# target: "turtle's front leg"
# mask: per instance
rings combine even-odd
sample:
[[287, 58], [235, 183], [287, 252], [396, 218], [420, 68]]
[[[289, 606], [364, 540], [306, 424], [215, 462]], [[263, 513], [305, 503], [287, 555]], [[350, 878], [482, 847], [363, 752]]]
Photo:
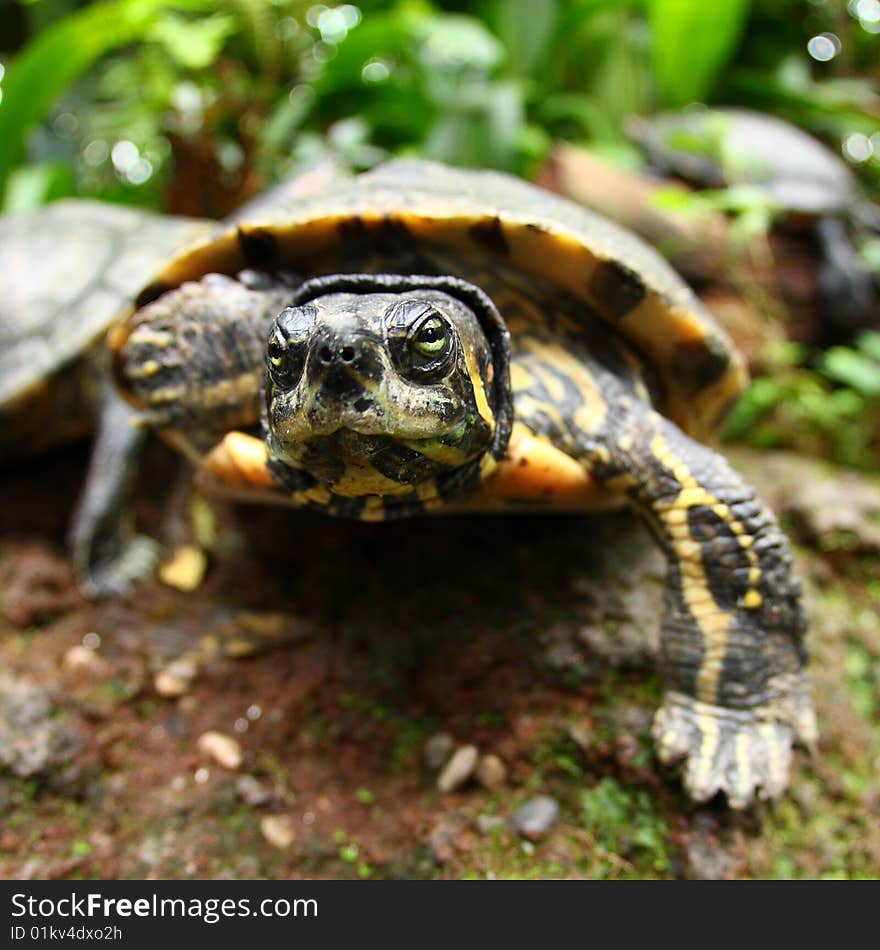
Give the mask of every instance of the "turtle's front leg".
[[685, 759], [684, 784], [694, 800], [705, 800], [722, 790], [733, 807], [744, 807], [756, 797], [776, 797], [787, 788], [792, 741], [812, 744], [816, 737], [815, 719], [809, 696], [803, 639], [807, 624], [802, 608], [800, 586], [792, 574], [791, 548], [771, 512], [756, 498], [754, 490], [715, 452], [685, 436], [675, 425], [636, 400], [623, 398], [589, 461], [596, 475], [625, 489], [665, 550], [669, 564], [661, 642], [661, 665], [667, 692], [653, 724], [660, 759], [667, 761]]
[[134, 532], [131, 502], [135, 479], [147, 431], [136, 424], [136, 412], [124, 402], [108, 381], [104, 384], [99, 424], [86, 482], [74, 514], [68, 540], [74, 568], [81, 590], [89, 597], [103, 597], [126, 592], [139, 581], [150, 575], [157, 563], [160, 549], [158, 542]]

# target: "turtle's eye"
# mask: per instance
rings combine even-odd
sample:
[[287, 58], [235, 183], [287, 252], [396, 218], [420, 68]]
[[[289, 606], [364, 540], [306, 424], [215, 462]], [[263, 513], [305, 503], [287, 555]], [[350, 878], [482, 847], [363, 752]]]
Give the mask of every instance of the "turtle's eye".
[[270, 378], [275, 385], [281, 388], [290, 388], [298, 382], [304, 365], [303, 347], [294, 341], [286, 340], [276, 328], [269, 337], [267, 348], [267, 366]]
[[280, 388], [291, 388], [299, 382], [304, 368], [309, 340], [314, 327], [316, 311], [314, 307], [305, 306], [296, 308], [287, 308], [280, 313], [269, 335], [267, 343], [267, 367], [272, 382]]
[[422, 321], [412, 338], [413, 345], [420, 354], [432, 359], [445, 350], [448, 344], [448, 331], [444, 321], [439, 316], [431, 316]]
[[420, 374], [434, 374], [446, 368], [453, 351], [454, 332], [449, 322], [436, 311], [431, 308], [414, 323], [408, 334], [411, 368]]

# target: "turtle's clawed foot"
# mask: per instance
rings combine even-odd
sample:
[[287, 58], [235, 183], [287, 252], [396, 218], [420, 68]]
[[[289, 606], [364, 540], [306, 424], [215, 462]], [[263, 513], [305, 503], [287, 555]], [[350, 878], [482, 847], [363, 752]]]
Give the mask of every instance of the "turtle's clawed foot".
[[682, 693], [670, 692], [655, 717], [653, 731], [660, 760], [669, 763], [684, 759], [684, 786], [694, 801], [705, 801], [720, 791], [725, 793], [731, 808], [744, 809], [758, 799], [776, 799], [788, 788], [793, 742], [798, 741], [810, 747], [816, 740], [816, 725], [804, 678], [798, 677], [795, 690], [789, 692], [786, 701], [749, 710], [737, 710], [701, 702]]
[[83, 594], [90, 599], [117, 596], [127, 593], [138, 583], [152, 575], [160, 559], [161, 545], [156, 540], [142, 535], [133, 535], [113, 545], [113, 552], [102, 555], [80, 569], [79, 586]]

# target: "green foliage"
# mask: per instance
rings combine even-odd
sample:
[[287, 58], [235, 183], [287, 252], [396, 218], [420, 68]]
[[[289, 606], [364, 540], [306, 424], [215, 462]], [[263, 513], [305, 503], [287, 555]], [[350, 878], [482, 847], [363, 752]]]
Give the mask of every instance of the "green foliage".
[[545, 59], [560, 13], [560, 3], [556, 0], [544, 0], [538, 4], [530, 0], [509, 0], [498, 5], [498, 35], [509, 53], [512, 70], [523, 76], [534, 76]]
[[[218, 183], [227, 192], [175, 210], [216, 213], [302, 162], [330, 150], [361, 169], [392, 153], [414, 152], [453, 163], [532, 173], [555, 137], [584, 142], [614, 160], [632, 164], [636, 153], [621, 131], [628, 116], [697, 99], [749, 100], [838, 137], [856, 129], [876, 131], [876, 110], [863, 82], [811, 75], [799, 12], [809, 11], [814, 33], [834, 26], [830, 17], [805, 0], [727, 0], [720, 4], [681, 0], [474, 0], [452, 4], [422, 0], [362, 0], [362, 4], [321, 5], [302, 0], [109, 0], [80, 7], [66, 0], [37, 0], [28, 7], [36, 33], [8, 65], [0, 108], [0, 188], [24, 159], [44, 170], [17, 177], [6, 205], [20, 207], [71, 193], [156, 205], [166, 201], [172, 166], [177, 176], [196, 160], [193, 180]], [[151, 169], [132, 176], [105, 155], [118, 140], [132, 142]], [[76, 117], [78, 128], [55, 127], [65, 113]]]
[[720, 71], [729, 61], [742, 34], [749, 8], [749, 0], [725, 0], [719, 3], [708, 3], [703, 0], [649, 0], [648, 8], [652, 37], [652, 57], [653, 67], [663, 104], [670, 107], [681, 107], [692, 101], [703, 100], [711, 91]]
[[789, 343], [775, 345], [764, 354], [759, 369], [761, 375], [752, 382], [729, 419], [725, 436], [730, 441], [742, 441], [760, 448], [788, 448], [829, 459], [839, 464], [876, 472], [880, 458], [880, 333], [866, 332], [859, 336], [853, 347], [833, 347], [824, 354], [812, 356], [805, 346]]
[[[5, 77], [2, 106], [0, 110], [0, 140], [5, 144], [0, 153], [0, 199], [3, 194], [10, 174], [22, 156], [27, 136], [35, 124], [42, 119], [58, 96], [105, 54], [144, 37], [160, 24], [163, 8], [169, 6], [168, 0], [108, 0], [79, 10], [47, 28], [11, 64]], [[175, 7], [199, 10], [211, 6], [204, 0], [174, 0]], [[51, 187], [43, 191], [44, 201], [54, 196]]]
[[593, 788], [582, 791], [580, 795], [581, 824], [593, 836], [600, 847], [610, 852], [625, 855], [639, 865], [645, 863], [655, 872], [669, 870], [669, 861], [667, 839], [669, 829], [667, 824], [653, 809], [650, 795], [643, 790], [625, 789], [612, 778], [603, 778]]
[[155, 23], [149, 33], [149, 38], [160, 44], [180, 67], [194, 70], [204, 69], [215, 61], [227, 38], [236, 31], [235, 17], [225, 14], [215, 14], [199, 20], [190, 20], [169, 10]]
[[866, 331], [859, 336], [855, 343], [855, 348], [836, 346], [829, 349], [823, 356], [821, 366], [825, 375], [846, 386], [868, 399], [880, 397], [880, 332]]

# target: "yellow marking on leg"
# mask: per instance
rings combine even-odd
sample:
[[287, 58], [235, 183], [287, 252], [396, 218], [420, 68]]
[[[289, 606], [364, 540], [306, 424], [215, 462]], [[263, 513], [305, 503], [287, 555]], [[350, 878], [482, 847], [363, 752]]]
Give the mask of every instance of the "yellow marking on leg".
[[186, 391], [183, 386], [173, 386], [160, 389], [150, 393], [148, 397], [149, 404], [151, 405], [175, 402], [179, 401]]
[[763, 601], [757, 587], [762, 575], [752, 544], [753, 539], [727, 505], [700, 485], [687, 467], [669, 447], [659, 431], [652, 440], [651, 452], [664, 466], [672, 471], [682, 488], [675, 498], [657, 505], [655, 509], [669, 536], [681, 570], [683, 596], [703, 638], [704, 655], [697, 676], [697, 699], [707, 703], [717, 702], [718, 685], [723, 669], [732, 616], [718, 608], [711, 591], [703, 562], [700, 544], [692, 538], [688, 524], [687, 509], [701, 505], [710, 508], [728, 527], [745, 553], [750, 564], [748, 579], [750, 587], [741, 599], [741, 606], [747, 609], [759, 608]]
[[748, 800], [753, 784], [751, 762], [751, 736], [747, 730], [741, 730], [736, 734], [735, 751], [735, 758], [737, 770], [736, 781], [736, 787], [737, 797], [744, 801]]
[[715, 755], [719, 745], [720, 737], [718, 722], [712, 713], [702, 710], [698, 704], [695, 708], [696, 723], [700, 733], [700, 745], [694, 770], [694, 789], [699, 792], [707, 787]]
[[696, 681], [698, 698], [704, 702], [716, 702], [719, 682], [723, 668], [730, 628], [730, 615], [719, 612], [713, 598], [711, 606], [707, 609], [701, 601], [692, 602], [688, 597], [688, 604], [695, 621], [703, 634], [704, 644], [704, 651]]
[[142, 325], [137, 327], [133, 330], [129, 339], [130, 343], [136, 345], [144, 345], [153, 346], [160, 349], [169, 347], [175, 340], [175, 336], [166, 331], [159, 331], [150, 329], [147, 325]]
[[131, 379], [149, 378], [157, 374], [161, 368], [161, 364], [155, 360], [146, 360], [143, 364], [133, 367], [127, 371], [126, 375]]
[[678, 718], [672, 714], [662, 705], [656, 714], [655, 724], [655, 734], [659, 732], [659, 752], [661, 760], [667, 761], [687, 747], [687, 743], [682, 744], [683, 735], [678, 728]]
[[246, 373], [203, 388], [201, 394], [203, 406], [209, 408], [225, 405], [231, 405], [239, 403], [242, 397], [254, 397], [261, 389], [261, 378], [259, 373]]

